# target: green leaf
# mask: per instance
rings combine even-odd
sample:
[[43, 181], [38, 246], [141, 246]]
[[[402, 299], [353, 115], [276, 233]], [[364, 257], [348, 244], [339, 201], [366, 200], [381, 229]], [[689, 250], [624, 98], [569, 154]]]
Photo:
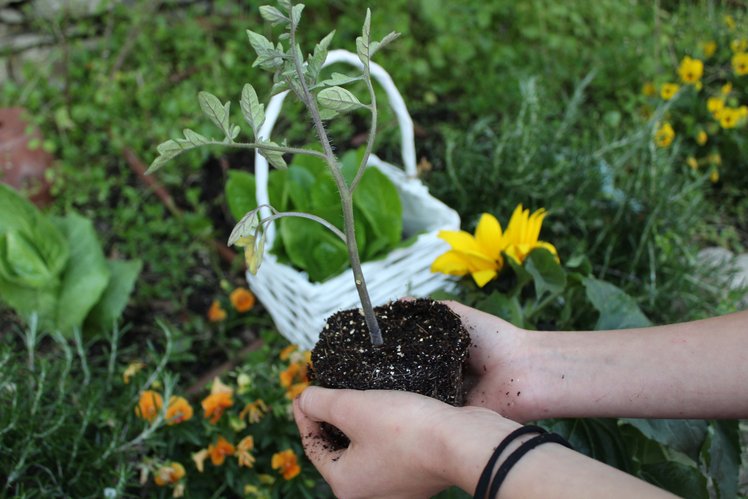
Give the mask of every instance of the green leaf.
[[258, 7], [261, 17], [275, 26], [288, 24], [291, 20], [281, 12], [281, 11], [274, 7], [266, 5]]
[[264, 105], [259, 102], [257, 95], [251, 84], [245, 84], [243, 88], [240, 104], [243, 116], [252, 128], [256, 138], [258, 133], [258, 132], [265, 120]]
[[367, 237], [368, 242], [364, 257], [368, 259], [398, 244], [402, 236], [402, 203], [396, 188], [388, 178], [380, 171], [374, 168], [367, 168], [353, 196], [354, 206], [360, 210], [368, 226]]
[[517, 295], [524, 287], [527, 284], [533, 280], [532, 276], [526, 269], [522, 264], [509, 257], [505, 255], [503, 256], [505, 264], [508, 264], [513, 270], [515, 274], [517, 281], [515, 285]]
[[542, 248], [535, 248], [526, 258], [524, 266], [533, 279], [538, 299], [547, 293], [554, 294], [558, 294], [562, 293], [566, 286], [566, 273], [557, 261], [553, 254], [546, 249]]
[[475, 308], [499, 317], [519, 327], [524, 327], [525, 324], [523, 311], [518, 299], [516, 296], [510, 297], [494, 290], [493, 292], [477, 303]]
[[401, 36], [401, 33], [395, 32], [391, 32], [384, 37], [381, 41], [377, 43], [376, 47], [370, 47], [370, 57], [373, 57], [375, 53], [384, 48], [391, 43]]
[[202, 90], [198, 95], [199, 104], [202, 110], [216, 126], [222, 130], [227, 140], [231, 140], [232, 133], [229, 121], [230, 119], [230, 102], [223, 104], [217, 97], [210, 93]]
[[183, 152], [201, 146], [215, 144], [217, 141], [203, 136], [189, 129], [183, 131], [185, 139], [171, 139], [157, 146], [157, 150], [159, 154], [154, 160], [146, 172], [148, 174], [155, 172], [172, 159]]
[[138, 276], [142, 268], [142, 262], [138, 260], [125, 261], [121, 260], [107, 260], [110, 276], [108, 284], [99, 300], [91, 310], [85, 320], [85, 329], [88, 334], [96, 334], [110, 331], [114, 323], [119, 319], [127, 304], [136, 282]]
[[313, 54], [308, 58], [307, 63], [309, 74], [314, 83], [317, 79], [322, 67], [327, 57], [329, 44], [330, 44], [336, 32], [333, 30], [315, 46]]
[[737, 421], [720, 420], [710, 422], [708, 427], [707, 436], [701, 454], [707, 466], [717, 492], [717, 497], [726, 498], [737, 497], [739, 473], [741, 461], [741, 451], [739, 431], [739, 425]]
[[292, 7], [292, 2], [289, 0], [278, 0], [279, 5], [284, 8], [289, 13]]
[[[273, 150], [268, 150], [259, 146], [258, 151], [266, 158], [270, 165], [276, 168], [283, 169], [287, 169], [287, 164], [283, 157], [283, 153], [279, 151]], [[262, 144], [267, 145], [274, 147], [279, 147], [277, 143], [270, 141], [263, 140], [259, 140], [258, 144]]]
[[633, 298], [617, 287], [604, 281], [589, 277], [581, 281], [585, 287], [587, 297], [600, 315], [596, 325], [596, 330], [603, 330], [633, 328], [650, 326], [651, 322], [641, 311]]
[[357, 54], [362, 63], [367, 67], [370, 59], [370, 33], [371, 13], [370, 9], [367, 8], [365, 19], [362, 29], [362, 36], [356, 38]]
[[706, 421], [700, 420], [645, 419], [631, 419], [625, 418], [620, 420], [619, 424], [633, 426], [646, 437], [684, 454], [696, 463], [701, 448], [706, 437], [707, 427]]
[[615, 419], [592, 418], [594, 419], [567, 419], [542, 421], [541, 425], [551, 431], [558, 433], [572, 444], [574, 449], [588, 456], [601, 461], [625, 471], [631, 470], [633, 464], [618, 427]]
[[336, 111], [331, 109], [320, 109], [319, 112], [320, 118], [324, 121], [326, 121], [334, 118], [340, 114]]
[[363, 75], [352, 76], [334, 72], [330, 78], [319, 83], [319, 86], [339, 86], [348, 84], [363, 79]]
[[320, 282], [338, 274], [347, 267], [348, 263], [347, 249], [344, 243], [322, 226], [310, 220], [295, 218], [284, 218], [280, 227], [280, 233], [286, 253], [294, 265], [306, 271], [312, 281]]
[[642, 478], [655, 485], [681, 497], [687, 497], [690, 499], [709, 499], [706, 477], [696, 468], [679, 462], [671, 461], [665, 461], [665, 462], [643, 465], [639, 473]]
[[361, 108], [366, 106], [359, 101], [350, 91], [338, 86], [333, 86], [335, 87], [326, 88], [320, 91], [317, 96], [317, 100], [323, 108], [330, 109], [339, 112], [346, 112]]
[[263, 69], [270, 70], [275, 70], [283, 65], [283, 61], [284, 53], [281, 46], [277, 48], [264, 36], [247, 29], [247, 34], [251, 45], [257, 54], [257, 58], [253, 64], [253, 67], [259, 66]]
[[304, 4], [297, 4], [292, 7], [291, 12], [291, 17], [292, 25], [297, 26], [299, 26], [298, 25], [300, 21], [302, 12], [304, 8]]
[[31, 240], [20, 231], [10, 230], [0, 237], [0, 274], [9, 281], [19, 285], [31, 288], [41, 288], [58, 276], [51, 271], [35, 246], [35, 242]]
[[256, 196], [256, 183], [254, 175], [243, 171], [230, 169], [228, 172], [228, 177], [225, 188], [225, 196], [229, 210], [235, 220], [239, 220], [247, 213], [253, 210], [257, 207]]
[[99, 300], [107, 286], [110, 278], [110, 271], [91, 221], [77, 214], [70, 214], [65, 217], [56, 219], [70, 246], [70, 260], [64, 272], [57, 306], [56, 325], [63, 334], [70, 334], [73, 328], [81, 326], [88, 313]]

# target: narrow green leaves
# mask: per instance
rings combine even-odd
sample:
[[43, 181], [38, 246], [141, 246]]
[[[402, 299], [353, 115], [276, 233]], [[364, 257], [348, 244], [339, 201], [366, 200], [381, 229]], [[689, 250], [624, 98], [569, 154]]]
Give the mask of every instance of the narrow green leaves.
[[320, 91], [317, 97], [319, 104], [324, 108], [339, 112], [346, 112], [361, 108], [368, 107], [361, 103], [350, 91], [338, 86], [334, 86]]
[[275, 26], [288, 24], [291, 20], [281, 12], [281, 11], [274, 7], [266, 5], [258, 7], [261, 17]]
[[370, 58], [369, 46], [370, 44], [370, 33], [371, 11], [367, 8], [366, 16], [362, 30], [362, 36], [356, 38], [356, 42], [357, 54], [362, 63], [366, 66], [368, 66]]
[[258, 136], [258, 132], [265, 120], [264, 105], [259, 102], [256, 92], [251, 84], [245, 84], [242, 93], [240, 104], [243, 116], [252, 128], [256, 138]]
[[222, 130], [227, 139], [233, 140], [233, 131], [229, 124], [230, 116], [230, 101], [223, 104], [217, 97], [210, 93], [205, 91], [201, 91], [198, 96], [199, 103], [202, 110], [209, 118], [212, 122]]
[[291, 18], [292, 26], [298, 26], [299, 23], [301, 18], [301, 14], [304, 8], [304, 4], [297, 4], [292, 7], [291, 12]]
[[309, 75], [312, 81], [316, 81], [323, 65], [327, 57], [329, 44], [330, 44], [336, 32], [333, 30], [315, 46], [314, 52], [307, 60], [307, 66]]
[[207, 138], [189, 129], [183, 131], [185, 139], [172, 139], [161, 144], [156, 148], [159, 154], [151, 164], [146, 173], [149, 174], [159, 169], [169, 161], [181, 153], [199, 146], [213, 144], [217, 142], [212, 139]]
[[356, 76], [352, 76], [339, 73], [333, 73], [330, 78], [319, 83], [320, 86], [340, 86], [348, 84], [363, 79], [363, 75]]

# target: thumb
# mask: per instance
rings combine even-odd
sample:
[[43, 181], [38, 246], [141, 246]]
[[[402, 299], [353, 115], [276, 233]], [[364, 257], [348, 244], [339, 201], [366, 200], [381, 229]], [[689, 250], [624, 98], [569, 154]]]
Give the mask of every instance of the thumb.
[[345, 431], [344, 427], [349, 426], [353, 416], [353, 411], [356, 406], [355, 401], [356, 396], [359, 392], [355, 390], [337, 389], [330, 389], [314, 386], [309, 386], [300, 394], [298, 406], [301, 412], [309, 419], [316, 422], [327, 422]]

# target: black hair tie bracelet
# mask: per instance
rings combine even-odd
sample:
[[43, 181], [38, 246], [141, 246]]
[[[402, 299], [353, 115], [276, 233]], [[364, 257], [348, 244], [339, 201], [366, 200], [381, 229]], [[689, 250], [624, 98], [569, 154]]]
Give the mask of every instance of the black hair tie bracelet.
[[510, 443], [520, 436], [531, 433], [546, 434], [546, 430], [538, 426], [528, 425], [519, 428], [513, 431], [502, 440], [502, 442], [497, 446], [486, 465], [479, 479], [473, 498], [476, 499], [484, 499], [489, 488], [489, 484], [493, 471], [494, 467], [500, 456]]

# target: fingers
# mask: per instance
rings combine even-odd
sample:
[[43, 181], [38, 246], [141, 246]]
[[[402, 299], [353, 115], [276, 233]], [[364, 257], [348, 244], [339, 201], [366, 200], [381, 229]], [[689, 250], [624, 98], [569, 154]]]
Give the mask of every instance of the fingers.
[[318, 422], [312, 420], [300, 409], [300, 399], [296, 398], [293, 402], [293, 414], [301, 436], [302, 442], [306, 455], [315, 466], [319, 469], [323, 476], [327, 474], [330, 466], [339, 459], [345, 449], [332, 450], [325, 437]]
[[[356, 408], [358, 405], [356, 399], [357, 391], [353, 390], [345, 390], [339, 389], [335, 390], [314, 386], [310, 386], [303, 391], [299, 398], [299, 408], [308, 419], [317, 422], [327, 422], [345, 431], [350, 424], [350, 408]], [[360, 403], [366, 403], [365, 400]]]

